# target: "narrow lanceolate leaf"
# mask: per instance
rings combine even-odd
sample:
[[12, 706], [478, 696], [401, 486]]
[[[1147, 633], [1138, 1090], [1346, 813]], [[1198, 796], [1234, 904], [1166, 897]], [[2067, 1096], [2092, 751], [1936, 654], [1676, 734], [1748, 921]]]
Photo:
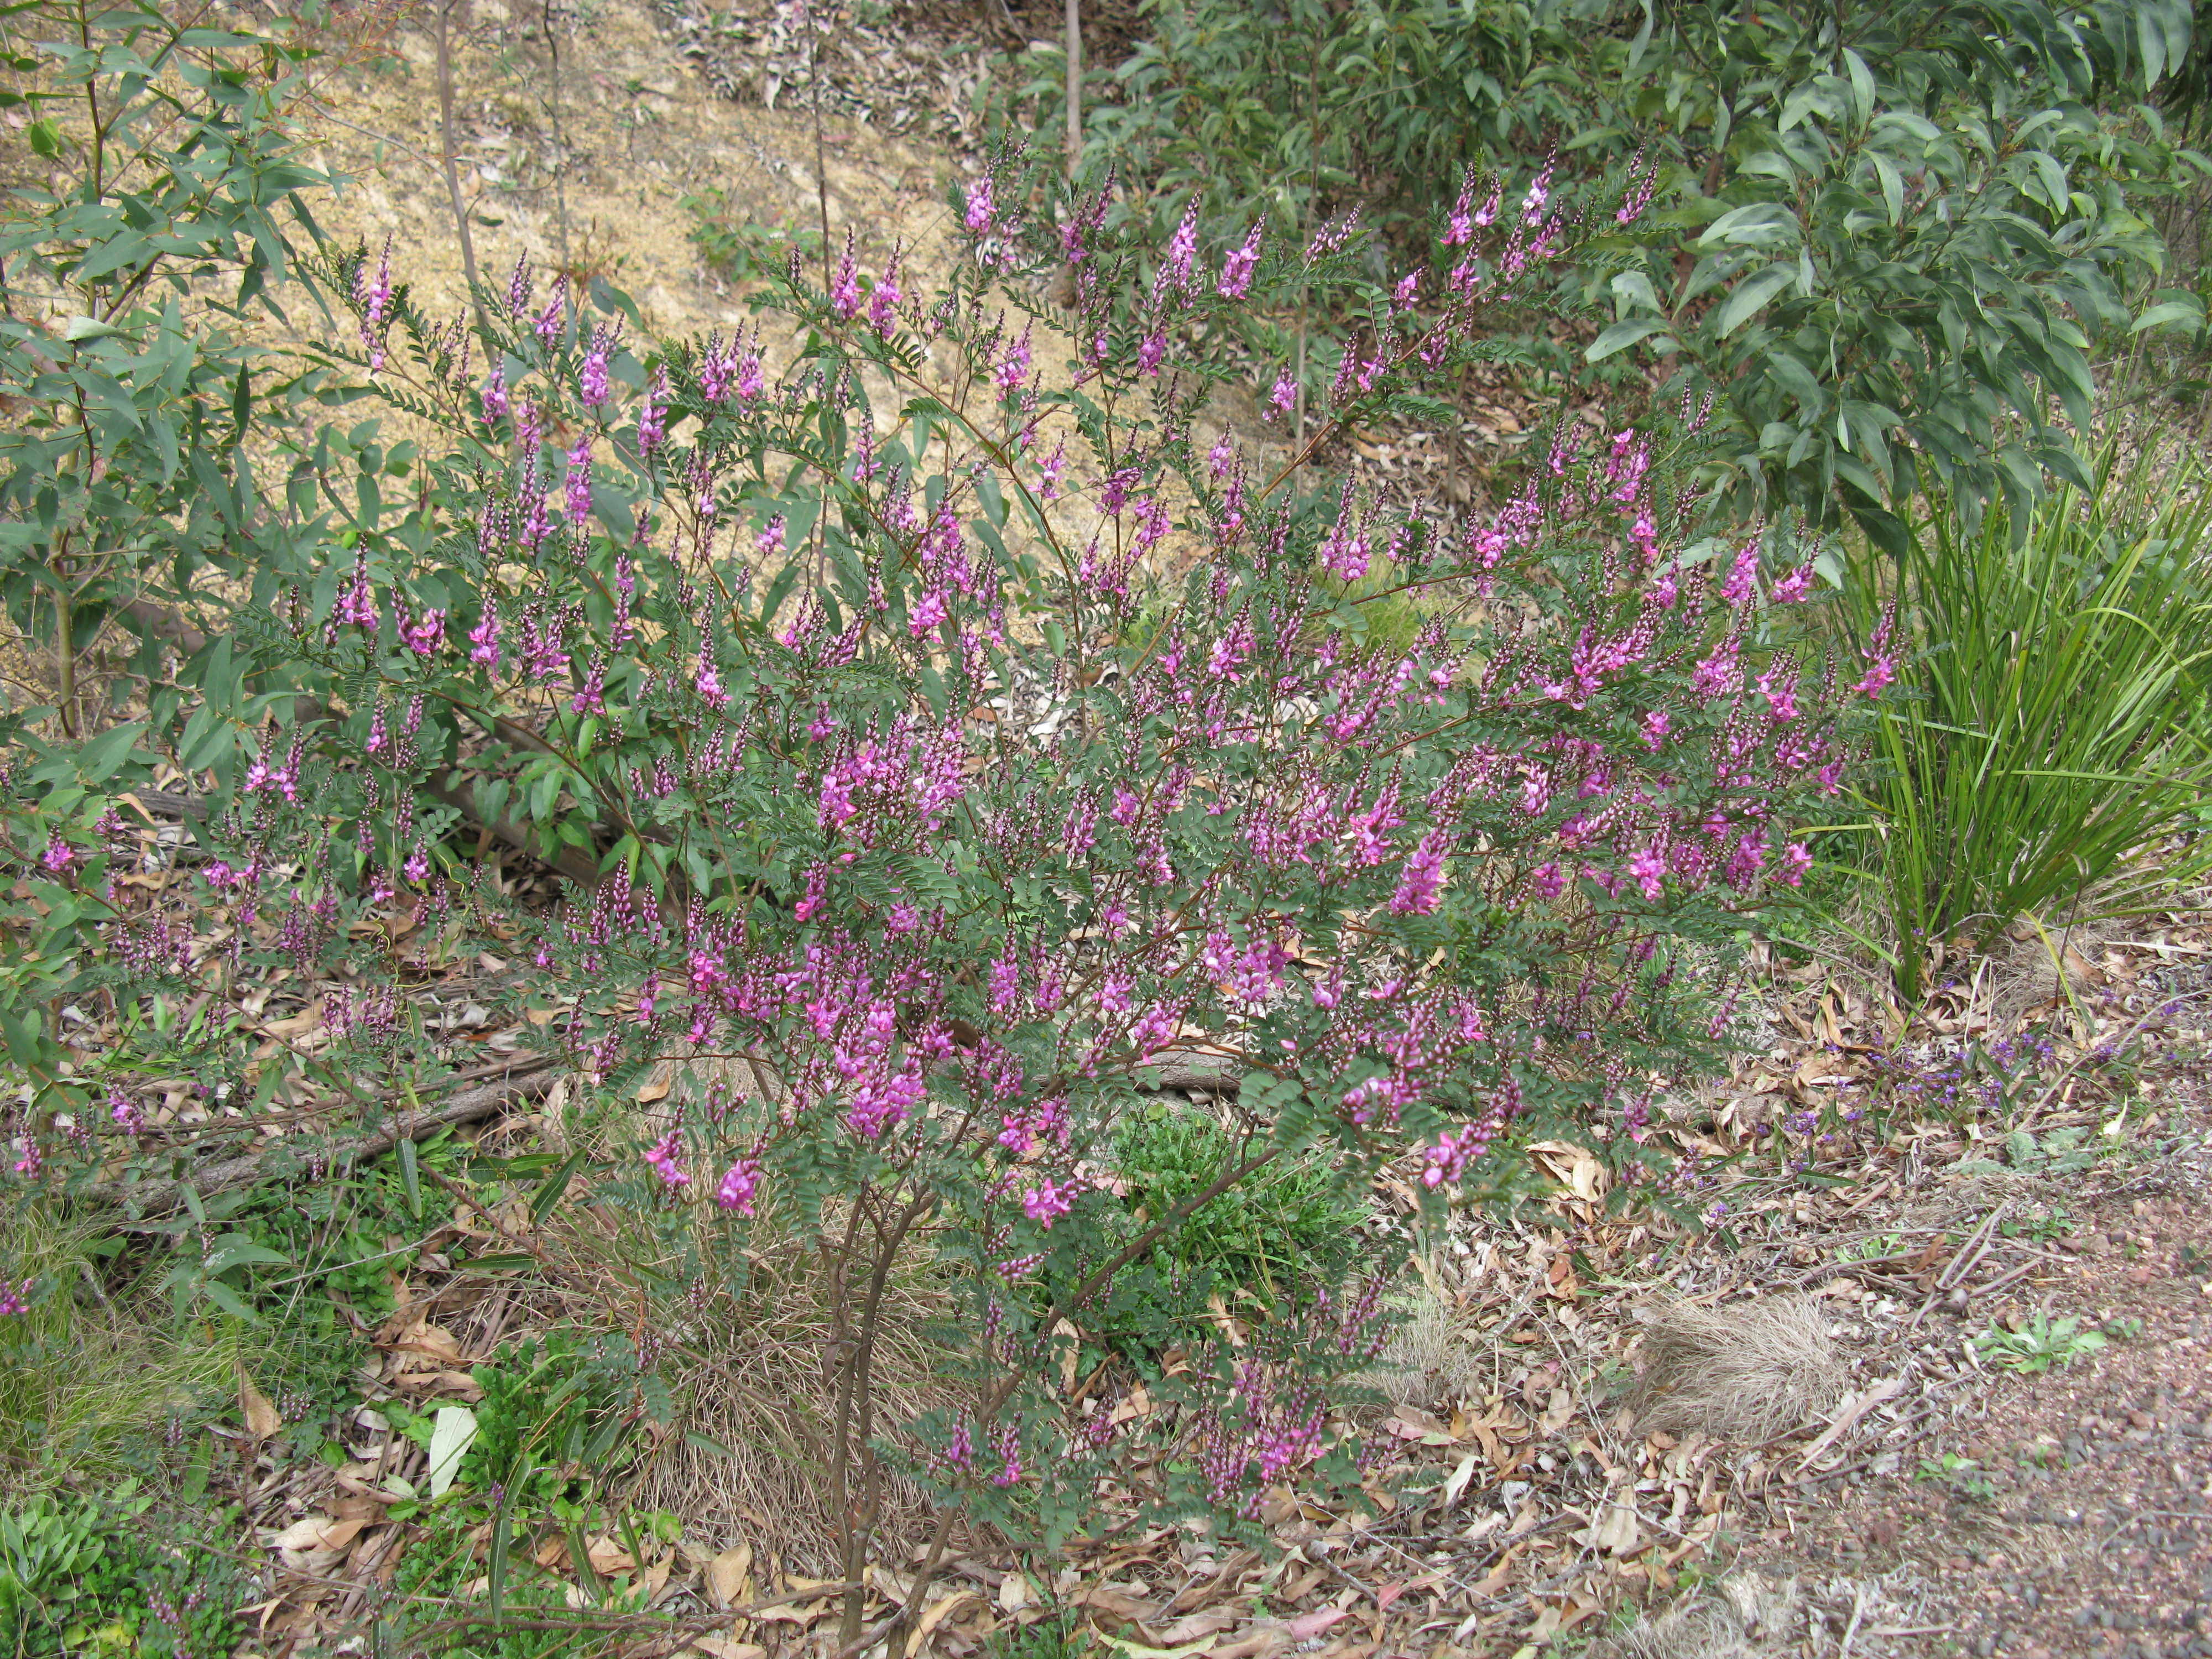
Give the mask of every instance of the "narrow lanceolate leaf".
[[1751, 319], [1766, 304], [1797, 279], [1798, 270], [1795, 262], [1777, 263], [1735, 285], [1717, 311], [1714, 324], [1716, 333], [1725, 338]]
[[1628, 319], [1611, 325], [1601, 332], [1588, 349], [1586, 360], [1595, 362], [1664, 331], [1668, 325], [1663, 318], [1650, 317]]

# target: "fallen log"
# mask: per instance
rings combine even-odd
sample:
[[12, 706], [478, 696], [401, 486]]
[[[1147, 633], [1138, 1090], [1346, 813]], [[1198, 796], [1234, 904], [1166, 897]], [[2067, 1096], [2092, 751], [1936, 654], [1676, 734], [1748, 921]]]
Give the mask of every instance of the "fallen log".
[[[313, 1154], [330, 1168], [344, 1168], [440, 1129], [477, 1121], [493, 1116], [515, 1102], [542, 1098], [558, 1075], [558, 1056], [542, 1055], [522, 1060], [497, 1078], [414, 1111], [394, 1111], [375, 1129], [318, 1145]], [[279, 1147], [296, 1160], [302, 1151], [283, 1141], [214, 1163], [179, 1180], [94, 1183], [75, 1195], [118, 1206], [139, 1218], [169, 1215], [185, 1206], [186, 1190], [200, 1200], [261, 1180]]]

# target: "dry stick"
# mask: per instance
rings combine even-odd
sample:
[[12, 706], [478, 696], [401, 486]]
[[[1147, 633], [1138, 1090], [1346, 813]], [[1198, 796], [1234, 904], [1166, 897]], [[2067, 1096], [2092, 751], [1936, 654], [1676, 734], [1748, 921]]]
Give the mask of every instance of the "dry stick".
[[[846, 1376], [841, 1391], [836, 1461], [840, 1501], [847, 1504], [839, 1519], [846, 1531], [844, 1571], [848, 1583], [858, 1580], [881, 1504], [878, 1462], [869, 1444], [872, 1429], [872, 1357], [880, 1330], [883, 1297], [893, 1263], [907, 1233], [934, 1206], [934, 1199], [927, 1195], [910, 1201], [898, 1216], [887, 1237], [878, 1230], [875, 1261], [862, 1310], [858, 1345], [846, 1364]], [[865, 1609], [862, 1591], [847, 1591], [840, 1630], [841, 1642], [849, 1643], [859, 1635]], [[848, 1470], [852, 1450], [857, 1446], [861, 1460], [865, 1497], [857, 1516], [849, 1507]]]
[[821, 100], [821, 72], [819, 64], [818, 43], [813, 0], [802, 0], [801, 9], [806, 20], [812, 122], [822, 249], [823, 292], [827, 294], [831, 287], [830, 224], [827, 204], [826, 154], [822, 123]]
[[1987, 1285], [1979, 1287], [1972, 1293], [1984, 1296], [1990, 1295], [2035, 1270], [2039, 1261], [2033, 1259], [2008, 1271]]
[[2010, 1206], [2011, 1200], [2005, 1200], [1994, 1209], [1966, 1247], [1958, 1253], [1936, 1280], [1935, 1289], [1945, 1291], [1962, 1280], [1987, 1253], [1994, 1240], [1996, 1228]]
[[1079, 0], [1066, 0], [1066, 139], [1067, 174], [1072, 184], [1079, 174], [1082, 145], [1081, 117], [1082, 76]]
[[568, 212], [565, 192], [567, 155], [561, 130], [560, 112], [560, 61], [553, 21], [553, 0], [545, 0], [541, 11], [541, 21], [549, 52], [550, 92], [547, 105], [556, 156], [554, 176], [556, 191], [556, 206], [562, 282], [567, 283], [570, 259]]
[[436, 8], [436, 70], [441, 115], [442, 167], [458, 235], [470, 301], [479, 330], [489, 336], [489, 325], [479, 291], [479, 279], [467, 210], [462, 198], [457, 169], [453, 115], [453, 73], [449, 36], [452, 9], [458, 0], [439, 0]]
[[[328, 1150], [332, 1164], [375, 1155], [429, 1130], [489, 1117], [514, 1099], [537, 1097], [550, 1085], [554, 1059], [548, 1055], [516, 1068], [507, 1079], [463, 1092], [441, 1105], [410, 1113], [395, 1113], [380, 1129], [359, 1135]], [[84, 1195], [100, 1201], [136, 1204], [143, 1215], [165, 1214], [184, 1206], [186, 1190], [202, 1198], [258, 1179], [266, 1160], [264, 1156], [248, 1154], [213, 1166], [186, 1179], [131, 1185], [100, 1183], [84, 1189]]]

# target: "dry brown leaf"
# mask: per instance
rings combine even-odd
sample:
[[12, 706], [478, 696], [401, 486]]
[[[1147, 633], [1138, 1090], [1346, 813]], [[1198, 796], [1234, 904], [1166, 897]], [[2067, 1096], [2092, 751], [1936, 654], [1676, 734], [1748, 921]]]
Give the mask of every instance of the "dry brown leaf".
[[1329, 1607], [1285, 1621], [1285, 1630], [1291, 1641], [1303, 1642], [1317, 1638], [1349, 1614], [1349, 1608], [1342, 1607]]
[[821, 1618], [830, 1609], [832, 1603], [826, 1599], [799, 1606], [784, 1605], [765, 1608], [752, 1616], [759, 1623], [787, 1623], [804, 1627]]
[[588, 1547], [588, 1559], [593, 1570], [602, 1575], [634, 1569], [636, 1565], [634, 1558], [619, 1542], [611, 1537], [603, 1536], [592, 1541]]
[[1516, 1558], [1528, 1547], [1525, 1542], [1510, 1547], [1482, 1579], [1474, 1585], [1468, 1593], [1472, 1600], [1485, 1600], [1496, 1595], [1510, 1579]]
[[1243, 1327], [1236, 1318], [1229, 1313], [1219, 1291], [1215, 1289], [1209, 1296], [1209, 1318], [1232, 1348], [1240, 1349], [1246, 1346], [1247, 1340]]
[[674, 1650], [672, 1659], [684, 1659], [684, 1656], [696, 1653], [709, 1656], [709, 1659], [766, 1659], [766, 1650], [762, 1644], [738, 1641], [732, 1638], [714, 1633], [693, 1634], [683, 1646]]
[[916, 1648], [925, 1644], [936, 1629], [955, 1611], [971, 1602], [981, 1604], [983, 1599], [975, 1590], [961, 1589], [934, 1601], [926, 1608], [916, 1626]]
[[741, 1605], [749, 1596], [749, 1584], [754, 1550], [749, 1541], [721, 1553], [705, 1565], [705, 1583], [719, 1610]]
[[1610, 1186], [1610, 1176], [1603, 1164], [1587, 1149], [1565, 1141], [1549, 1140], [1532, 1143], [1529, 1149], [1547, 1172], [1569, 1188], [1577, 1198], [1593, 1202], [1601, 1198]]
[[283, 1420], [276, 1407], [261, 1392], [241, 1365], [239, 1374], [240, 1405], [246, 1429], [255, 1440], [263, 1440], [276, 1433], [283, 1425]]
[[1063, 1317], [1053, 1327], [1052, 1336], [1058, 1349], [1063, 1395], [1073, 1395], [1075, 1390], [1079, 1364], [1080, 1331], [1069, 1321]]
[[1411, 1405], [1401, 1404], [1395, 1407], [1391, 1416], [1382, 1425], [1385, 1431], [1398, 1438], [1431, 1446], [1442, 1446], [1454, 1443], [1455, 1437], [1441, 1420], [1427, 1412]]
[[1159, 1610], [1152, 1602], [1100, 1584], [1084, 1590], [1075, 1599], [1077, 1603], [1105, 1613], [1114, 1620], [1142, 1621], [1154, 1616]]
[[388, 1344], [388, 1351], [396, 1354], [425, 1356], [445, 1366], [457, 1367], [467, 1364], [459, 1340], [442, 1328], [421, 1320], [407, 1330], [399, 1340]]
[[295, 1553], [336, 1552], [350, 1544], [366, 1522], [359, 1518], [339, 1520], [320, 1516], [313, 1516], [299, 1520], [269, 1540], [271, 1547]]
[[1609, 1555], [1620, 1557], [1632, 1553], [1641, 1543], [1641, 1530], [1632, 1502], [1619, 1498], [1608, 1506], [1589, 1530], [1584, 1540]]
[[1170, 1648], [1180, 1647], [1231, 1629], [1243, 1620], [1243, 1611], [1213, 1610], [1188, 1614], [1158, 1632], [1161, 1646]]
[[1546, 1434], [1558, 1433], [1574, 1416], [1574, 1402], [1571, 1392], [1565, 1389], [1553, 1389], [1551, 1392], [1548, 1403], [1540, 1419], [1540, 1426]]
[[1146, 1389], [1140, 1383], [1117, 1402], [1109, 1414], [1109, 1422], [1116, 1426], [1125, 1422], [1151, 1414], [1152, 1404]]
[[265, 1034], [288, 1042], [318, 1029], [323, 1021], [319, 1005], [312, 1003], [300, 1013], [265, 1024], [262, 1029]]

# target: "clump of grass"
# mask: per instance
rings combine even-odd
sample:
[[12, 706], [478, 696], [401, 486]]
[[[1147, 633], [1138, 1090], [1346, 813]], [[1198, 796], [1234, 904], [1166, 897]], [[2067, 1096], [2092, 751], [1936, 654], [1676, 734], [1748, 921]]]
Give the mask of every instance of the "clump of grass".
[[[679, 1273], [669, 1248], [605, 1212], [597, 1228], [581, 1213], [554, 1230], [573, 1296], [569, 1328], [580, 1336], [623, 1328], [636, 1316], [636, 1285], [659, 1286], [652, 1322], [673, 1338], [655, 1369], [673, 1409], [658, 1452], [620, 1486], [625, 1503], [678, 1513], [702, 1537], [743, 1536], [804, 1571], [825, 1576], [836, 1567], [830, 1473], [839, 1371], [828, 1363], [836, 1333], [828, 1262], [794, 1206], [763, 1196], [757, 1215], [739, 1220], [708, 1205], [695, 1212], [682, 1246], [692, 1263]], [[951, 1351], [939, 1337], [952, 1314], [925, 1241], [919, 1239], [890, 1282], [872, 1361], [878, 1430], [887, 1438], [928, 1412], [957, 1406]], [[882, 1492], [884, 1548], [901, 1550], [921, 1536], [929, 1512], [919, 1486], [892, 1475]]]
[[1073, 1609], [1054, 1612], [1028, 1626], [1015, 1624], [1001, 1628], [988, 1639], [984, 1651], [987, 1659], [1085, 1659], [1103, 1650], [1103, 1644], [1091, 1633], [1080, 1613]]
[[145, 1287], [110, 1290], [100, 1282], [105, 1230], [35, 1199], [0, 1216], [0, 1278], [30, 1287], [25, 1310], [0, 1320], [0, 1495], [16, 1498], [120, 1477], [175, 1416], [193, 1414], [234, 1388], [238, 1354], [235, 1330], [227, 1321], [178, 1328], [166, 1302]]
[[1745, 1659], [1757, 1652], [1784, 1652], [1796, 1632], [1799, 1599], [1795, 1579], [1770, 1580], [1753, 1575], [1739, 1575], [1699, 1589], [1656, 1617], [1640, 1620], [1633, 1627], [1596, 1645], [1589, 1659]]
[[1650, 1316], [1640, 1348], [1645, 1366], [1633, 1400], [1640, 1431], [1701, 1434], [1715, 1441], [1756, 1445], [1784, 1434], [1833, 1403], [1844, 1387], [1845, 1370], [1814, 1301], [1802, 1295], [1787, 1294], [1710, 1309], [1680, 1302], [1662, 1308]]
[[1430, 1409], [1480, 1397], [1491, 1384], [1495, 1369], [1467, 1340], [1469, 1330], [1449, 1299], [1424, 1289], [1406, 1317], [1393, 1328], [1376, 1361], [1360, 1380], [1393, 1403], [1415, 1405]]
[[1893, 602], [1899, 684], [1879, 704], [1862, 798], [1872, 817], [1846, 842], [1880, 920], [1855, 933], [1887, 963], [1905, 1001], [1919, 1000], [1936, 950], [1987, 951], [2025, 917], [2047, 941], [2073, 927], [2161, 907], [2212, 864], [2212, 839], [2196, 833], [2212, 774], [2212, 729], [2205, 694], [2212, 681], [2212, 607], [2203, 580], [2212, 540], [2212, 489], [2200, 467], [2162, 471], [2154, 453], [2125, 462], [2116, 443], [2102, 453], [2088, 493], [2063, 486], [2021, 516], [1996, 503], [1976, 523], [1939, 491], [1893, 566], [1867, 563], [1847, 591], [1863, 640]]

